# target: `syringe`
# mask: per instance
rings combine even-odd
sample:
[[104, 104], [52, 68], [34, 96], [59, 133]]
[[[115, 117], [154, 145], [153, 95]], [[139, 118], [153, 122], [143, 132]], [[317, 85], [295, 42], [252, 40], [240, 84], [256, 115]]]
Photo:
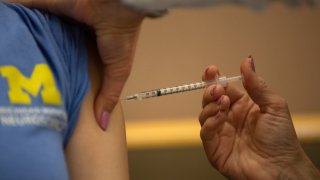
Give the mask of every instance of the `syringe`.
[[213, 84], [220, 84], [226, 87], [229, 82], [237, 81], [242, 79], [242, 76], [236, 76], [227, 78], [226, 76], [220, 76], [215, 79], [210, 81], [200, 82], [183, 85], [179, 86], [164, 88], [147, 91], [142, 92], [132, 95], [128, 96], [123, 100], [141, 100], [149, 98], [162, 96], [166, 95], [179, 93], [196, 90], [205, 88]]

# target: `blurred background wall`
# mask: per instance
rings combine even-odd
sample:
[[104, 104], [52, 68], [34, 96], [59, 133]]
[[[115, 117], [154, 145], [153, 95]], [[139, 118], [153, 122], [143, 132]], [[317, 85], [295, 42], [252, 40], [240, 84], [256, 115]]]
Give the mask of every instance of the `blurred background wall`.
[[[261, 10], [256, 10], [245, 7], [233, 5], [222, 5], [205, 9], [183, 10], [174, 10], [168, 15], [160, 19], [145, 21], [142, 28], [133, 69], [129, 80], [123, 92], [123, 97], [141, 91], [199, 81], [206, 67], [212, 64], [217, 65], [222, 73], [228, 76], [240, 75], [239, 69], [241, 61], [250, 54], [254, 57], [257, 73], [264, 77], [270, 86], [287, 100], [295, 121], [296, 128], [300, 128], [298, 134], [313, 160], [320, 165], [319, 154], [319, 148], [320, 114], [320, 8], [305, 6], [295, 8], [286, 6], [281, 3], [273, 3]], [[203, 90], [141, 101], [122, 103], [127, 124], [127, 134], [129, 149], [129, 159], [131, 179], [135, 180], [154, 179], [200, 179], [224, 178], [213, 170], [207, 161], [201, 146], [199, 135], [200, 127], [197, 123], [197, 117], [201, 110], [201, 101]], [[173, 126], [179, 128], [189, 123], [186, 128], [171, 134], [165, 130]], [[161, 136], [153, 139], [153, 133], [157, 128], [161, 130], [156, 136]], [[140, 143], [134, 144], [137, 138]], [[166, 134], [170, 136], [162, 139]], [[309, 121], [303, 121], [308, 117]], [[313, 131], [308, 130], [313, 127]], [[161, 141], [160, 145], [156, 144]]]

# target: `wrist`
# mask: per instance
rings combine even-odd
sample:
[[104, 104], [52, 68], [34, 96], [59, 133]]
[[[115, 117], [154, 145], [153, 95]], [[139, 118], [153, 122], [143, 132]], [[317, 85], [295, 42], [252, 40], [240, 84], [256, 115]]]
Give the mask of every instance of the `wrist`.
[[284, 179], [289, 180], [311, 179], [320, 179], [320, 173], [319, 171], [305, 153], [301, 148], [301, 154], [296, 160], [296, 161], [291, 164], [288, 164], [287, 167], [286, 167], [279, 171], [280, 172], [278, 178], [280, 180]]

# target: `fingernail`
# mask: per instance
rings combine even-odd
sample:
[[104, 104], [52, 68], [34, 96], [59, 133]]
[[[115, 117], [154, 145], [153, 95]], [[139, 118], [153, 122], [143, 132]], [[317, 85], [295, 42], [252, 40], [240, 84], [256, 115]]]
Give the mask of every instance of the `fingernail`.
[[107, 129], [109, 121], [110, 114], [109, 113], [105, 111], [106, 112], [103, 112], [101, 117], [100, 124], [102, 129], [105, 130]]
[[210, 91], [210, 96], [213, 97], [214, 96], [214, 92], [216, 88], [216, 86], [213, 86], [211, 90]]
[[250, 54], [249, 58], [251, 59], [250, 64], [251, 62], [251, 67], [254, 72], [256, 72], [254, 60], [252, 56]]

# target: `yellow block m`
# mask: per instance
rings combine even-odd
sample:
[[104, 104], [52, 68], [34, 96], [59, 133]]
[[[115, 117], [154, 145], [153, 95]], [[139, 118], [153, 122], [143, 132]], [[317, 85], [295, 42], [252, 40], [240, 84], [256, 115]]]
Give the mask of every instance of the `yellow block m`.
[[[12, 104], [31, 104], [32, 102], [30, 95], [37, 97], [41, 89], [41, 93], [42, 100], [44, 104], [57, 105], [61, 105], [62, 101], [60, 93], [56, 87], [53, 75], [49, 67], [45, 64], [39, 64], [35, 66], [34, 70], [29, 78], [24, 76], [15, 66], [4, 66], [0, 67], [0, 72], [3, 77], [7, 78], [9, 89], [8, 95], [9, 99]], [[41, 88], [42, 86], [42, 91]]]

